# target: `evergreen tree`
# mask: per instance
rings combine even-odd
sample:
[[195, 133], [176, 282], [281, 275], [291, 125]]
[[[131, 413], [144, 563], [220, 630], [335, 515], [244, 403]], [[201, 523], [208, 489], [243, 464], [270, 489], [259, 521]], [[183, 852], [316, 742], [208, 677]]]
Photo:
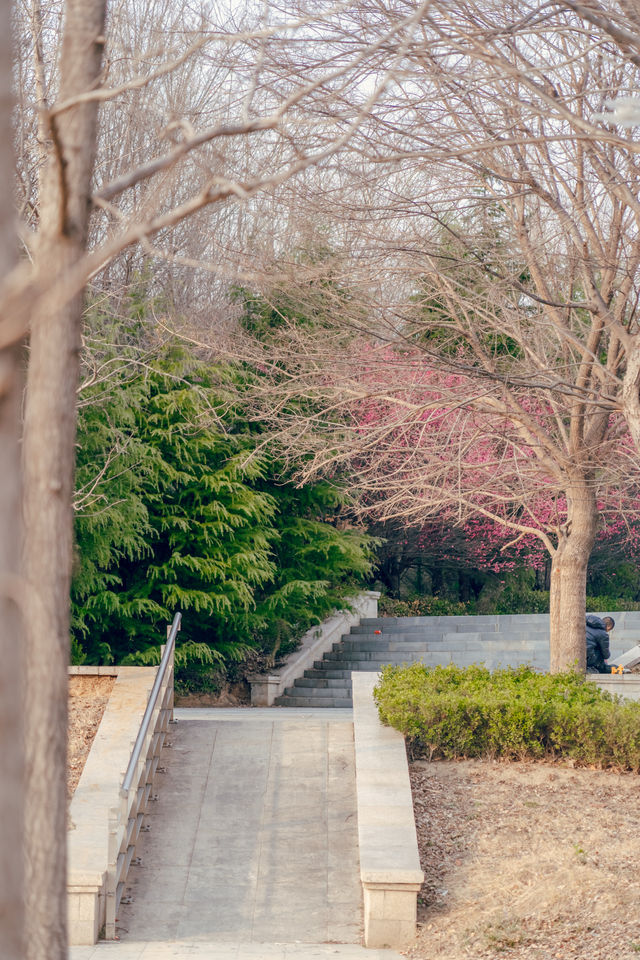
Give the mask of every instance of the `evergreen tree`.
[[185, 349], [174, 345], [136, 377], [125, 380], [98, 403], [88, 404], [80, 411], [78, 465], [77, 566], [74, 588], [74, 659], [154, 662], [159, 656], [159, 633], [178, 608], [185, 614], [178, 662], [198, 662], [208, 667], [246, 657], [253, 647], [264, 650], [271, 657], [337, 606], [370, 569], [369, 542], [359, 530], [340, 529], [332, 522], [341, 510], [344, 493], [324, 482], [297, 489], [279, 475], [279, 467], [266, 453], [257, 451], [258, 428], [247, 426], [240, 407], [229, 402], [224, 386], [240, 376], [239, 371], [214, 369]]

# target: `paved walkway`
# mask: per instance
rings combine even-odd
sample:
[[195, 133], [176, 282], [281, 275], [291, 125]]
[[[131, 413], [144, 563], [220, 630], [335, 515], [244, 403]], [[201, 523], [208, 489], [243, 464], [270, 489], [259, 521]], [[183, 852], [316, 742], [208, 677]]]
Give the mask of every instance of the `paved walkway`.
[[386, 949], [367, 949], [359, 945], [274, 943], [222, 943], [195, 941], [181, 941], [137, 943], [128, 941], [121, 943], [101, 943], [94, 947], [72, 947], [70, 955], [72, 959], [79, 958], [83, 960], [406, 960], [398, 952]]
[[309, 960], [399, 957], [393, 952], [362, 949], [362, 895], [359, 881], [352, 714], [349, 709], [246, 709], [176, 709], [177, 724], [172, 729], [173, 748], [163, 751], [164, 774], [158, 774], [158, 801], [149, 805], [150, 832], [142, 834], [138, 849], [143, 864], [130, 870], [127, 890], [134, 902], [120, 907], [118, 931], [121, 943], [71, 948], [71, 960], [99, 960], [112, 954], [120, 960], [162, 960], [166, 957], [222, 960]]

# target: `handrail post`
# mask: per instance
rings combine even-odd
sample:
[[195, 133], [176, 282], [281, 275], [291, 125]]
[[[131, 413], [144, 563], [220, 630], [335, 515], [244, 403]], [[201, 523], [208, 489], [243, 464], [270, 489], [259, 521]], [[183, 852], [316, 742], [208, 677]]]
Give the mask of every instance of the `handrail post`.
[[[170, 665], [171, 677], [168, 710], [169, 715], [168, 722], [174, 722], [174, 699], [175, 677], [175, 641], [172, 646], [170, 657]], [[169, 642], [172, 626], [172, 625], [167, 624], [167, 642]], [[181, 628], [181, 621], [178, 627], [178, 632]]]
[[116, 939], [116, 915], [117, 907], [116, 902], [117, 880], [118, 847], [117, 840], [120, 817], [118, 808], [112, 808], [109, 813], [108, 850], [108, 868], [106, 885], [105, 932], [105, 939], [110, 940]]
[[173, 654], [176, 636], [181, 626], [181, 615], [178, 611], [174, 617], [169, 636], [154, 683], [133, 752], [124, 778], [123, 789], [128, 790], [131, 785], [139, 757], [156, 703], [169, 663], [173, 664]]
[[[134, 850], [139, 827], [146, 809], [146, 804], [166, 730], [166, 714], [170, 712], [173, 717], [173, 689], [176, 637], [181, 625], [181, 614], [177, 612], [168, 630], [167, 643], [163, 646], [161, 659], [143, 717], [121, 785], [119, 810], [114, 809], [110, 811], [108, 835], [109, 839], [108, 866], [106, 889], [106, 914], [105, 933], [107, 939], [116, 939], [116, 919], [129, 866]], [[153, 754], [151, 764], [147, 766], [148, 754], [153, 743]], [[155, 727], [150, 726], [157, 707], [158, 711]], [[129, 827], [129, 821], [137, 821]], [[167, 700], [167, 685], [170, 692]], [[164, 694], [159, 702], [161, 690]], [[142, 791], [140, 785], [144, 777]], [[159, 726], [161, 732], [156, 735]]]

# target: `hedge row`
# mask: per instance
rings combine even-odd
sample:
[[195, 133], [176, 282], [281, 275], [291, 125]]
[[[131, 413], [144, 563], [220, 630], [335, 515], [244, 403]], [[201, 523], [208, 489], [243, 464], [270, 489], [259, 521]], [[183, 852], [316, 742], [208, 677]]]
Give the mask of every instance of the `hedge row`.
[[526, 667], [490, 671], [480, 666], [461, 668], [454, 666], [428, 668], [418, 663], [407, 667], [385, 667], [374, 694], [382, 721], [404, 733], [413, 756], [451, 759], [477, 757], [516, 759], [566, 758], [582, 765], [593, 765], [640, 772], [640, 703], [613, 698], [579, 673], [539, 674]]
[[[491, 603], [483, 605], [480, 611], [476, 600], [456, 601], [437, 596], [423, 596], [406, 599], [401, 599], [386, 595], [381, 596], [378, 605], [379, 615], [400, 617], [405, 616], [472, 616], [478, 613], [497, 615], [538, 614], [549, 614], [549, 592], [519, 587], [497, 595]], [[586, 596], [586, 612], [619, 611], [640, 610], [640, 602], [611, 596]]]

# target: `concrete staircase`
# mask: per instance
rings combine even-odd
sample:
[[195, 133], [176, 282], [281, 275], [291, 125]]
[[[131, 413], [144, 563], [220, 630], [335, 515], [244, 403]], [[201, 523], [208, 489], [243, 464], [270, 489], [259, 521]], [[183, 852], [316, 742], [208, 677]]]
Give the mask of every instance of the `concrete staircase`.
[[[429, 666], [444, 665], [452, 663], [462, 666], [481, 663], [490, 669], [527, 664], [540, 671], [549, 670], [549, 615], [530, 615], [501, 616], [413, 617], [363, 619], [327, 653], [300, 677], [275, 701], [278, 706], [305, 707], [351, 707], [351, 673], [356, 670], [375, 671], [388, 664], [400, 665], [420, 661]], [[611, 636], [612, 658], [640, 642], [640, 611], [634, 612], [612, 612], [617, 625]]]

